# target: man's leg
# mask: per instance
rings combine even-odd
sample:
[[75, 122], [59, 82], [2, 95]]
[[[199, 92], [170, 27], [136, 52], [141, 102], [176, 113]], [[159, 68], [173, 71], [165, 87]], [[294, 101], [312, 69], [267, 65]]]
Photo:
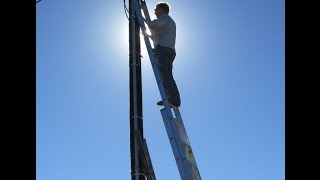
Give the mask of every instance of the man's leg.
[[181, 101], [180, 100], [180, 95], [175, 82], [172, 75], [172, 64], [175, 57], [175, 52], [160, 47], [156, 47], [155, 50], [155, 54], [157, 65], [159, 69], [161, 76], [163, 80], [163, 84], [166, 92], [166, 94], [170, 102], [175, 106], [180, 106]]
[[181, 102], [180, 98], [180, 94], [177, 87], [175, 80], [174, 80], [172, 71], [173, 69], [173, 63], [175, 56], [175, 52], [173, 51], [168, 51], [169, 55], [168, 72], [169, 79], [168, 86], [168, 98], [172, 100], [177, 106], [180, 106]]
[[161, 47], [157, 46], [156, 47], [154, 52], [155, 54], [155, 59], [160, 73], [161, 79], [162, 77], [164, 88], [167, 96], [169, 93], [168, 85], [169, 78], [168, 73], [169, 75], [168, 69], [168, 65], [169, 59], [167, 55], [165, 53]]

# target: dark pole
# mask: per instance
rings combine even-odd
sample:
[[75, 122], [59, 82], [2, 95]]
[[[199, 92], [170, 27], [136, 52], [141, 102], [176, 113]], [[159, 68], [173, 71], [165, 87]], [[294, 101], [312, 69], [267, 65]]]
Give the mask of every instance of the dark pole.
[[134, 132], [139, 130], [142, 139], [143, 139], [142, 104], [142, 89], [141, 66], [141, 57], [140, 52], [141, 54], [140, 43], [140, 27], [137, 18], [135, 18], [135, 14], [133, 6], [134, 0], [129, 0], [129, 45], [129, 58], [130, 80], [130, 144], [131, 166], [131, 180], [145, 180], [145, 170], [143, 169], [141, 156], [139, 154], [139, 148], [137, 140], [139, 140], [135, 136], [139, 134]]

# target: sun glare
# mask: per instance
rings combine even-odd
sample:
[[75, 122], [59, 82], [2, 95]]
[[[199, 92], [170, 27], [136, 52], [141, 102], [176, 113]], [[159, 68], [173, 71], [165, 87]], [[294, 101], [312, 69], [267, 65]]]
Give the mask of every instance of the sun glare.
[[149, 28], [147, 26], [146, 29], [145, 33], [147, 36], [151, 36], [152, 33], [151, 32]]
[[[144, 69], [149, 70], [147, 71], [151, 70], [150, 58], [149, 57], [145, 42], [144, 37], [144, 36], [141, 31], [140, 36], [141, 53], [142, 57], [141, 62], [144, 67]], [[146, 32], [144, 32], [148, 35], [152, 33], [150, 31], [148, 28]], [[150, 38], [149, 39], [152, 46], [152, 42]]]
[[[124, 21], [124, 22], [116, 24], [113, 29], [112, 31], [112, 35], [113, 47], [112, 45], [113, 52], [118, 54], [120, 60], [118, 63], [122, 64], [124, 63], [128, 63], [129, 53], [129, 26], [127, 21]], [[143, 67], [143, 69], [149, 72], [152, 69], [149, 56], [146, 47], [144, 39], [144, 34], [148, 36], [152, 35], [151, 34], [151, 31], [147, 28], [145, 33], [143, 33], [140, 29], [140, 42], [141, 54], [142, 58], [141, 59], [141, 63]], [[153, 47], [153, 41], [149, 38], [151, 44]]]

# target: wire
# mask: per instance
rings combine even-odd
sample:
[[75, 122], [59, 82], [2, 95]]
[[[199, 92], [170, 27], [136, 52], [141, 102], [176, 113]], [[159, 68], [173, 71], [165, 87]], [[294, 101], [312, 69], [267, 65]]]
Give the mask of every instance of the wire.
[[130, 22], [130, 18], [132, 18], [130, 15], [130, 13], [126, 5], [125, 0], [124, 1], [124, 8], [126, 16], [130, 24], [133, 25], [134, 29], [135, 27], [135, 23]]
[[[130, 20], [129, 18], [130, 14], [128, 8], [127, 8], [125, 0], [124, 1], [124, 10], [127, 18], [130, 22]], [[135, 29], [135, 23], [129, 23], [132, 24]], [[140, 34], [144, 35], [144, 34], [140, 32]], [[128, 13], [129, 15], [128, 17]]]
[[39, 0], [35, 2], [37, 3], [43, 0]]
[[[129, 20], [129, 17], [128, 14], [130, 14], [128, 9], [125, 3], [125, 0], [124, 0], [124, 10], [125, 10], [125, 13], [128, 20]], [[128, 13], [128, 14], [127, 14]]]

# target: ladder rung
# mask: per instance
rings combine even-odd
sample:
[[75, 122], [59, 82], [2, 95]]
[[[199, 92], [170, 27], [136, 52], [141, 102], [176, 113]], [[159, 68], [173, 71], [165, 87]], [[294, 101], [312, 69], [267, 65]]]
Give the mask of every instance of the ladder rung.
[[184, 146], [190, 150], [191, 150], [191, 147], [189, 143], [186, 143], [182, 141]]
[[186, 160], [186, 158], [176, 158], [176, 161], [182, 161]]

